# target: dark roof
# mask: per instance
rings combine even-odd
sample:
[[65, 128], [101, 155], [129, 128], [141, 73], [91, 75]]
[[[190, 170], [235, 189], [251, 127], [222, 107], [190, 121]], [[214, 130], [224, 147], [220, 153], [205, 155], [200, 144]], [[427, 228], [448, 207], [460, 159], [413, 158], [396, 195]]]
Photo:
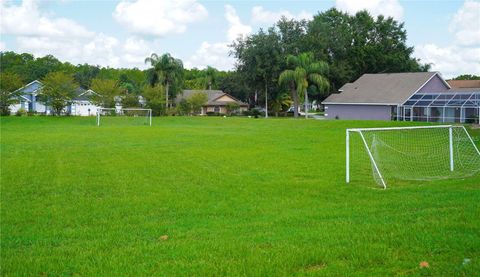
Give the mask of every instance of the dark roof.
[[448, 80], [447, 83], [453, 88], [480, 88], [480, 80]]
[[187, 99], [188, 98], [192, 95], [196, 93], [205, 93], [207, 96], [207, 105], [216, 105], [220, 106], [225, 105], [231, 101], [219, 101], [217, 100], [223, 96], [227, 96], [235, 100], [239, 105], [244, 106], [245, 106], [249, 105], [245, 103], [226, 93], [220, 90], [183, 90], [182, 94], [177, 95], [175, 102], [178, 103], [183, 99]]
[[224, 93], [220, 90], [183, 90], [181, 94], [177, 95], [176, 100], [177, 103], [181, 101], [182, 99], [186, 99], [192, 96], [193, 94], [198, 93], [202, 93], [206, 94], [208, 99], [207, 101], [209, 102], [217, 98], [222, 96]]
[[77, 88], [74, 94], [73, 100], [78, 101], [90, 101], [92, 95], [96, 93], [92, 90], [86, 90], [80, 87], [78, 88]]
[[402, 104], [414, 93], [424, 86], [432, 77], [438, 74], [437, 72], [417, 72], [413, 73], [395, 73], [373, 74], [365, 74], [352, 83], [348, 83], [340, 88], [340, 93], [333, 94], [323, 101], [324, 104], [383, 104]]

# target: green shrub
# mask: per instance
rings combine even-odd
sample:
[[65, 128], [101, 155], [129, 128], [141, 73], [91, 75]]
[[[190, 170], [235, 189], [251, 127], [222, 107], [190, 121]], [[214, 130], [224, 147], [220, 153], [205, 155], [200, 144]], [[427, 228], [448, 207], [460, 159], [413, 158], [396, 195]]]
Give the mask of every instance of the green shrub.
[[262, 113], [257, 109], [252, 109], [251, 111], [251, 115], [255, 117], [256, 118], [258, 118]]
[[167, 116], [175, 116], [177, 113], [177, 109], [173, 107], [169, 107], [166, 113]]
[[242, 111], [242, 115], [245, 116], [251, 116], [252, 115], [251, 111], [247, 110], [243, 110], [245, 111]]
[[27, 113], [25, 109], [23, 108], [19, 108], [21, 109], [18, 109], [15, 115], [18, 116], [23, 116], [27, 115]]
[[470, 124], [474, 124], [478, 122], [479, 122], [478, 116], [475, 116], [471, 118], [467, 118], [465, 121], [465, 123]]

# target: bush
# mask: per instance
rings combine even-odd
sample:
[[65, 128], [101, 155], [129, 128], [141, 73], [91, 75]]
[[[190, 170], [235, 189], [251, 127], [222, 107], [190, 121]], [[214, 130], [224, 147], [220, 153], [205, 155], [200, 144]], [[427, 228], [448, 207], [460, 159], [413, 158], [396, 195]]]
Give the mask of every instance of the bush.
[[479, 122], [479, 120], [477, 116], [474, 117], [465, 119], [465, 123], [470, 124], [474, 124], [478, 122]]
[[166, 113], [167, 116], [174, 116], [178, 113], [177, 112], [176, 108], [170, 107], [169, 107]]
[[180, 115], [189, 115], [192, 111], [192, 107], [190, 103], [185, 99], [181, 99], [181, 100], [177, 106], [177, 110]]
[[261, 115], [263, 114], [257, 109], [252, 109], [251, 111], [251, 115], [255, 117], [253, 118], [259, 118], [260, 114]]
[[234, 102], [230, 102], [225, 105], [226, 110], [227, 114], [230, 115], [237, 113], [240, 108], [240, 105], [238, 103]]
[[251, 111], [251, 115], [258, 117], [260, 114], [261, 116], [261, 112], [257, 109], [252, 109]]
[[225, 116], [225, 114], [216, 112], [210, 112], [212, 111], [208, 112], [205, 114], [208, 116]]
[[280, 117], [293, 117], [294, 115], [294, 113], [292, 112], [279, 112], [278, 115]]
[[17, 110], [16, 115], [17, 116], [25, 116], [27, 113], [25, 109], [23, 108], [21, 108]]
[[243, 112], [242, 110], [242, 115], [245, 116], [251, 116], [252, 115], [250, 111], [248, 110], [244, 110]]

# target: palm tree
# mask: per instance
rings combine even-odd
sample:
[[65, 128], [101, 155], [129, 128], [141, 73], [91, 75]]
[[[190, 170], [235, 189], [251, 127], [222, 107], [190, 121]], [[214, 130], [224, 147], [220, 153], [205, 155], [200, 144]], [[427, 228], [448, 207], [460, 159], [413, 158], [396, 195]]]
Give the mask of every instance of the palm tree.
[[298, 118], [299, 97], [304, 96], [305, 100], [305, 116], [307, 119], [308, 103], [307, 87], [308, 88], [310, 84], [316, 85], [321, 91], [329, 90], [329, 83], [325, 76], [328, 72], [328, 64], [322, 61], [316, 62], [312, 53], [308, 52], [295, 56], [291, 55], [287, 56], [287, 65], [294, 69], [289, 69], [282, 72], [279, 77], [279, 84], [285, 84], [289, 87], [294, 103], [294, 116]]
[[150, 63], [155, 73], [155, 78], [152, 79], [152, 85], [158, 82], [165, 86], [166, 102], [166, 108], [168, 109], [169, 102], [168, 98], [169, 94], [169, 88], [176, 83], [180, 83], [183, 76], [183, 62], [179, 59], [174, 58], [168, 53], [164, 54], [160, 57], [154, 53], [150, 57], [145, 58], [145, 63]]

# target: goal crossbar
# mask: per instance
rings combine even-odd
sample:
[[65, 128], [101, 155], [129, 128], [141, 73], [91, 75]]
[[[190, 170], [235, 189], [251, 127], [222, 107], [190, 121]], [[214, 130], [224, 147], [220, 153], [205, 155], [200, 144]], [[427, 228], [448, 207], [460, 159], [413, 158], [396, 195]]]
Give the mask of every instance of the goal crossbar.
[[97, 126], [100, 126], [100, 120], [101, 112], [104, 111], [147, 111], [148, 113], [148, 125], [151, 126], [152, 126], [152, 109], [138, 108], [119, 108], [121, 109], [113, 108], [98, 108], [97, 111]]
[[376, 128], [352, 128], [346, 130], [350, 132], [370, 131], [381, 131], [400, 130], [423, 129], [447, 128], [451, 127], [454, 128], [461, 128], [464, 126], [448, 125], [433, 125], [431, 126], [418, 126], [398, 127], [390, 127], [380, 128], [382, 127]]
[[385, 190], [387, 186], [386, 182], [378, 165], [378, 162], [375, 158], [365, 138], [364, 134], [373, 131], [400, 131], [407, 130], [430, 129], [448, 129], [448, 147], [449, 163], [450, 171], [453, 172], [455, 167], [454, 155], [453, 136], [453, 128], [461, 129], [464, 133], [467, 141], [471, 144], [474, 150], [480, 158], [480, 152], [478, 148], [475, 144], [472, 138], [464, 126], [460, 125], [433, 125], [431, 126], [419, 126], [397, 127], [371, 128], [351, 128], [346, 130], [346, 182], [349, 183], [350, 181], [350, 160], [351, 156], [350, 151], [350, 133], [358, 133], [360, 136], [363, 145], [372, 165], [373, 170], [377, 174], [381, 184]]

